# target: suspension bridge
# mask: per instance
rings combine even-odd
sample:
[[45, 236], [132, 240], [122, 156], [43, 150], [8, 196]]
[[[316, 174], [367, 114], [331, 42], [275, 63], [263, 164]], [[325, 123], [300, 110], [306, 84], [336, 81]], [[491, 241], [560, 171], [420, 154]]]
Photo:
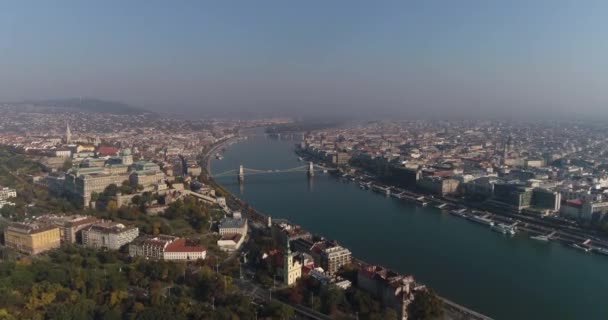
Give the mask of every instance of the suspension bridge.
[[247, 168], [242, 165], [237, 169], [234, 169], [210, 175], [214, 178], [233, 176], [237, 177], [240, 182], [244, 181], [245, 176], [265, 174], [289, 173], [294, 172], [304, 172], [308, 174], [308, 176], [314, 176], [315, 172], [324, 171], [328, 169], [325, 167], [313, 164], [311, 161], [309, 164], [291, 168], [283, 169], [257, 169]]

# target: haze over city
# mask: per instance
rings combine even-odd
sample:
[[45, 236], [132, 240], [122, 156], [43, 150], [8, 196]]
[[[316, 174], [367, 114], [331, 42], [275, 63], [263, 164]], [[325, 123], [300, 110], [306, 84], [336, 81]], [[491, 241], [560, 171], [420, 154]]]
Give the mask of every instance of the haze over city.
[[494, 1], [478, 0], [320, 1], [234, 0], [31, 1], [2, 1], [0, 14], [0, 319], [247, 320], [471, 320], [606, 319], [608, 248], [608, 66], [607, 1], [531, 0]]
[[288, 2], [284, 1], [178, 1], [105, 1], [97, 3], [66, 1], [58, 3], [18, 1], [4, 2], [0, 14], [0, 102], [57, 98], [90, 97], [119, 101], [147, 109], [197, 115], [344, 115], [359, 117], [526, 118], [583, 117], [606, 116], [608, 93], [605, 89], [608, 74], [605, 13], [608, 5], [605, 1], [466, 1], [331, 1]]

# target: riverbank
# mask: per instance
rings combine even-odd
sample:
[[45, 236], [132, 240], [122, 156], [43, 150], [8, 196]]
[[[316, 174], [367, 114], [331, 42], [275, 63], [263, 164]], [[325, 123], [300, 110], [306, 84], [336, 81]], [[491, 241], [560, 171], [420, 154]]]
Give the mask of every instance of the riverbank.
[[[592, 229], [586, 229], [566, 220], [525, 214], [497, 205], [489, 206], [482, 203], [469, 202], [464, 199], [445, 196], [441, 196], [407, 190], [375, 179], [362, 168], [352, 167], [349, 173], [340, 172], [338, 176], [347, 181], [358, 182], [362, 189], [371, 189], [376, 192], [382, 193], [420, 206], [432, 205], [446, 211], [451, 211], [455, 210], [460, 212], [458, 216], [475, 220], [479, 218], [486, 219], [489, 225], [499, 224], [508, 224], [510, 229], [528, 232], [531, 239], [547, 239], [547, 241], [554, 241], [567, 247], [588, 252], [596, 253], [604, 256], [608, 256], [608, 237]], [[296, 148], [295, 153], [306, 161], [311, 161], [316, 164], [325, 165], [329, 164], [304, 150]]]
[[[232, 193], [218, 182], [213, 179], [210, 179], [211, 185], [226, 194], [226, 199], [230, 206], [234, 206], [234, 208], [241, 208], [242, 214], [252, 220], [257, 227], [264, 228], [268, 219], [268, 215], [262, 213], [255, 209]], [[445, 319], [481, 319], [485, 320], [490, 318], [449, 300], [445, 298], [441, 298], [444, 302]], [[211, 169], [210, 163], [213, 159], [214, 150], [223, 147], [219, 145], [207, 152], [204, 158], [205, 160], [204, 167], [211, 173], [210, 167]], [[354, 257], [352, 258], [365, 265], [369, 265], [371, 264]], [[338, 238], [336, 240], [340, 241], [342, 239]]]

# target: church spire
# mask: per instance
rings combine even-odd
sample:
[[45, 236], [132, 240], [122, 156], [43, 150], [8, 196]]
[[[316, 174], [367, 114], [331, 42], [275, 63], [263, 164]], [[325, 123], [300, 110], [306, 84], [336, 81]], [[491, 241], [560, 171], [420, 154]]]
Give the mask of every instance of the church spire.
[[66, 143], [70, 143], [71, 141], [71, 132], [69, 124], [69, 122], [66, 122], [66, 134], [65, 132]]

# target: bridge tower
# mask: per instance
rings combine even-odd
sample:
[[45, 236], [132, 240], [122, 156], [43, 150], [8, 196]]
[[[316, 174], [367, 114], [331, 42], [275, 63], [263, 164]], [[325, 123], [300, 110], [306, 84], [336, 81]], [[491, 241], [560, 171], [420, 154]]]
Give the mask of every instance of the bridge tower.
[[314, 175], [314, 165], [312, 161], [310, 161], [309, 164], [308, 172], [307, 172], [309, 177], [313, 177]]
[[244, 169], [243, 165], [240, 165], [239, 170], [238, 177], [238, 181], [241, 183], [245, 182], [244, 181]]

